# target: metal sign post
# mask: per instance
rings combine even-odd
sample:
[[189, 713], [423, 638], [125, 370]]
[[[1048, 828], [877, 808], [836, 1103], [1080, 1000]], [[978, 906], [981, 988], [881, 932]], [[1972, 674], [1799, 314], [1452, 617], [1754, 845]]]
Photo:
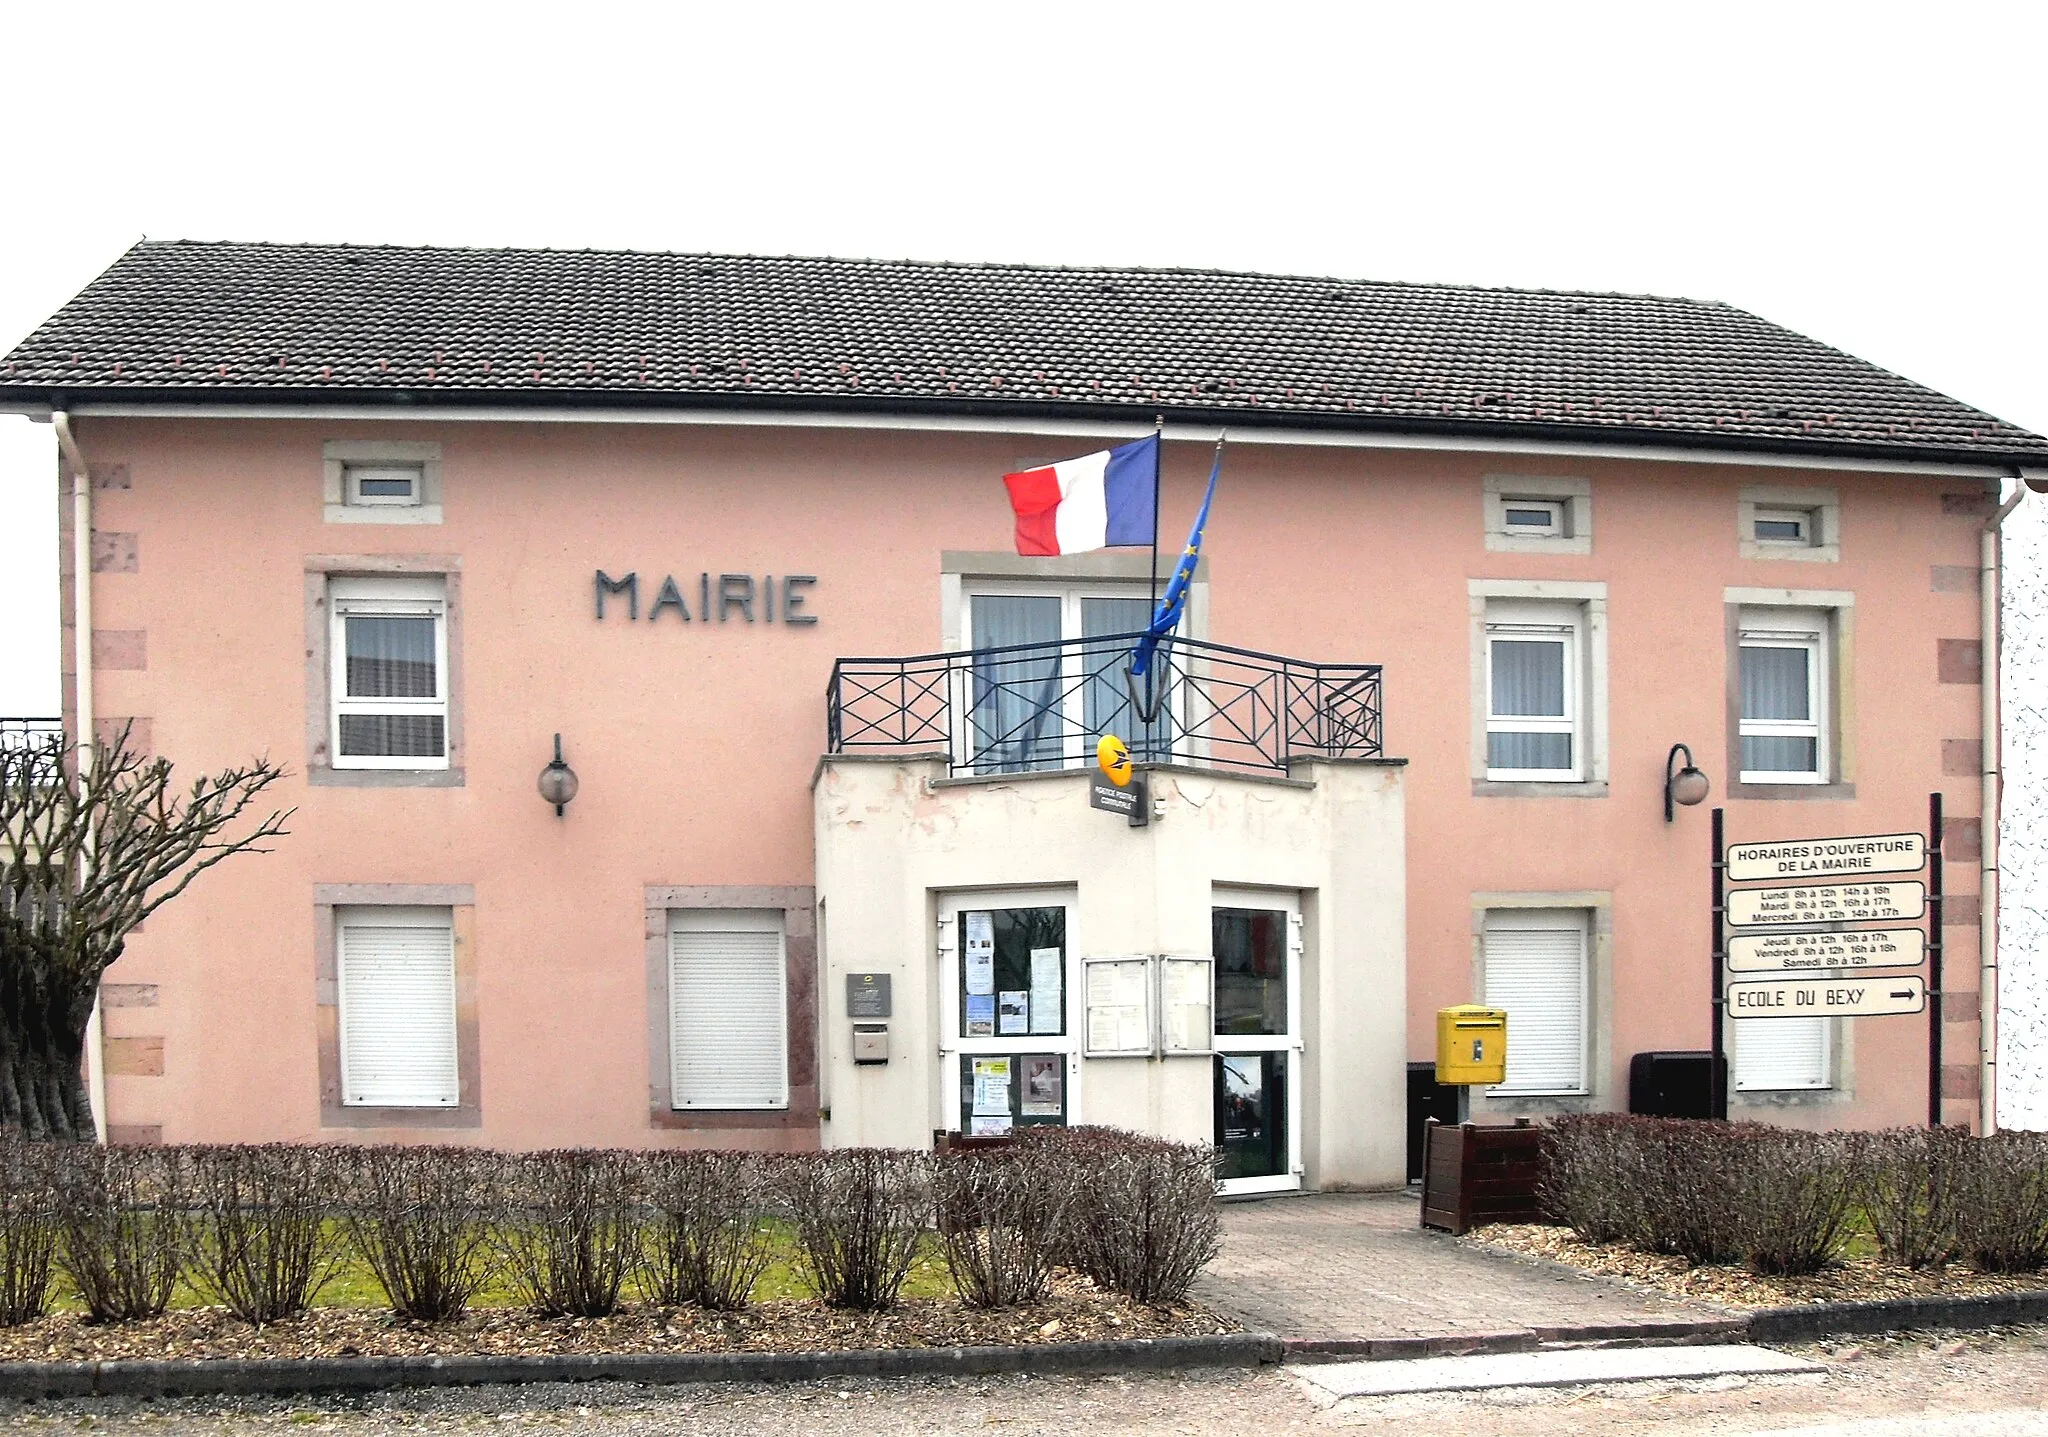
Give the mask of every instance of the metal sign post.
[[1941, 1126], [1943, 1042], [1943, 896], [1944, 892], [1943, 801], [1941, 793], [1935, 792], [1929, 795], [1928, 849], [1929, 853], [1929, 926], [1927, 947], [1929, 956], [1927, 1013], [1929, 1026], [1928, 1126]]
[[1711, 998], [1710, 1116], [1723, 1121], [1727, 1118], [1726, 1064], [1724, 1046], [1723, 995], [1725, 915], [1724, 900], [1725, 849], [1724, 840], [1724, 809], [1716, 807], [1711, 812], [1711, 900], [1713, 920]]

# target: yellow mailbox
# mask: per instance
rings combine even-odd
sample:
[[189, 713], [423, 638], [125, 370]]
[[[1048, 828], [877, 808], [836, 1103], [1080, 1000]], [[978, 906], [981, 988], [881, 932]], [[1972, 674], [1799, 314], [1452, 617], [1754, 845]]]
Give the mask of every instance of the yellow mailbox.
[[1491, 1085], [1505, 1082], [1507, 1019], [1506, 1010], [1469, 1004], [1441, 1008], [1437, 1015], [1436, 1082], [1447, 1085]]

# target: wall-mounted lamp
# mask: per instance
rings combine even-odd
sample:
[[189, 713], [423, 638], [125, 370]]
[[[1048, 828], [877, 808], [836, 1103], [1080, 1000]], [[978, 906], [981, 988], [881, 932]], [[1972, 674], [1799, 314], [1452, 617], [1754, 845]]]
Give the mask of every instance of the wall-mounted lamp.
[[[1710, 784], [1708, 776], [1695, 765], [1689, 746], [1681, 743], [1673, 745], [1667, 757], [1666, 775], [1663, 792], [1665, 821], [1674, 821], [1674, 805], [1694, 806], [1702, 802], [1709, 794]], [[1684, 767], [1676, 767], [1681, 753], [1684, 757]]]
[[562, 816], [566, 804], [575, 797], [579, 789], [579, 779], [563, 758], [561, 736], [558, 732], [554, 737], [554, 757], [541, 772], [538, 779], [538, 790], [544, 801], [553, 805], [558, 816]]

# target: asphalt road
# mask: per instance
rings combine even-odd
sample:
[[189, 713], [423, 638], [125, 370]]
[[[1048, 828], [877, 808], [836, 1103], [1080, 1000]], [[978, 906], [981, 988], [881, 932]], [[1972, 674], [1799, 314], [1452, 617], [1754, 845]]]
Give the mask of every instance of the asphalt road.
[[1485, 1437], [1554, 1437], [1645, 1432], [1669, 1435], [1771, 1433], [1815, 1437], [2048, 1437], [2048, 1330], [1993, 1335], [1881, 1340], [1798, 1350], [1828, 1363], [1825, 1375], [1392, 1398], [1322, 1404], [1286, 1370], [1200, 1373], [1174, 1377], [871, 1381], [779, 1387], [628, 1388], [556, 1386], [390, 1394], [366, 1400], [265, 1400], [146, 1403], [70, 1402], [0, 1407], [0, 1437], [44, 1437], [91, 1432], [107, 1437], [398, 1437], [595, 1437], [599, 1434], [879, 1437], [905, 1433], [995, 1433], [1010, 1437], [1072, 1437], [1076, 1434], [1254, 1434], [1259, 1437], [1338, 1431], [1479, 1434]]

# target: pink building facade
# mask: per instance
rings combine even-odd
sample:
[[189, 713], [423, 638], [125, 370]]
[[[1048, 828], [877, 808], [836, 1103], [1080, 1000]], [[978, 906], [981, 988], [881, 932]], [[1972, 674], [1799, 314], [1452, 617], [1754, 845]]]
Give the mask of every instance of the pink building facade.
[[[951, 362], [854, 355], [857, 320], [928, 338], [898, 281], [962, 286], [950, 314], [1014, 271], [840, 266], [829, 293], [766, 262], [728, 261], [719, 379], [684, 341], [547, 342], [547, 326], [612, 323], [581, 290], [482, 338], [436, 311], [435, 252], [143, 245], [0, 365], [0, 399], [64, 426], [66, 725], [129, 738], [194, 773], [262, 755], [286, 764], [291, 837], [214, 872], [137, 934], [103, 988], [98, 1096], [112, 1138], [457, 1141], [499, 1146], [907, 1144], [1043, 1121], [1103, 1121], [1221, 1142], [1240, 1190], [1401, 1182], [1415, 1065], [1431, 1059], [1439, 1007], [1488, 1002], [1509, 1012], [1509, 1081], [1470, 1094], [1482, 1115], [1627, 1108], [1635, 1055], [1710, 1048], [1716, 944], [1709, 809], [1723, 809], [1729, 843], [1924, 832], [1941, 794], [1942, 908], [1941, 1061], [1931, 1070], [1927, 1015], [1728, 1021], [1730, 1112], [1809, 1127], [1924, 1122], [1935, 1072], [1944, 1121], [1981, 1124], [1987, 524], [2048, 443], [1742, 315], [1766, 379], [1714, 370], [1726, 307], [1596, 296], [1517, 296], [1476, 359], [1376, 358], [1377, 309], [1349, 331], [1173, 389], [1073, 336], [1053, 302], [1010, 293], [1002, 343], [966, 327]], [[1000, 475], [1146, 434], [1165, 416], [1160, 515], [1169, 562], [1227, 427], [1226, 465], [1162, 719], [1136, 721], [1109, 636], [1143, 626], [1151, 595], [1144, 551], [1020, 559]], [[1233, 321], [1220, 277], [1027, 271], [1109, 305], [1172, 281], [1211, 337]], [[1139, 752], [1148, 825], [1088, 806], [1094, 737], [1113, 730]], [[309, 319], [240, 318], [223, 266], [323, 297]], [[1632, 315], [1620, 352], [1595, 332], [1545, 370], [1544, 317]], [[366, 338], [357, 270], [424, 300]], [[1667, 759], [1683, 743], [1710, 794], [1666, 820]], [[557, 736], [578, 786], [559, 812], [535, 792]], [[1457, 305], [1487, 292], [1377, 289], [1375, 303]], [[813, 318], [800, 334], [749, 330], [744, 305]], [[530, 281], [515, 255], [465, 259], [510, 292]], [[1166, 333], [1147, 343], [1179, 355], [1212, 341]]]

